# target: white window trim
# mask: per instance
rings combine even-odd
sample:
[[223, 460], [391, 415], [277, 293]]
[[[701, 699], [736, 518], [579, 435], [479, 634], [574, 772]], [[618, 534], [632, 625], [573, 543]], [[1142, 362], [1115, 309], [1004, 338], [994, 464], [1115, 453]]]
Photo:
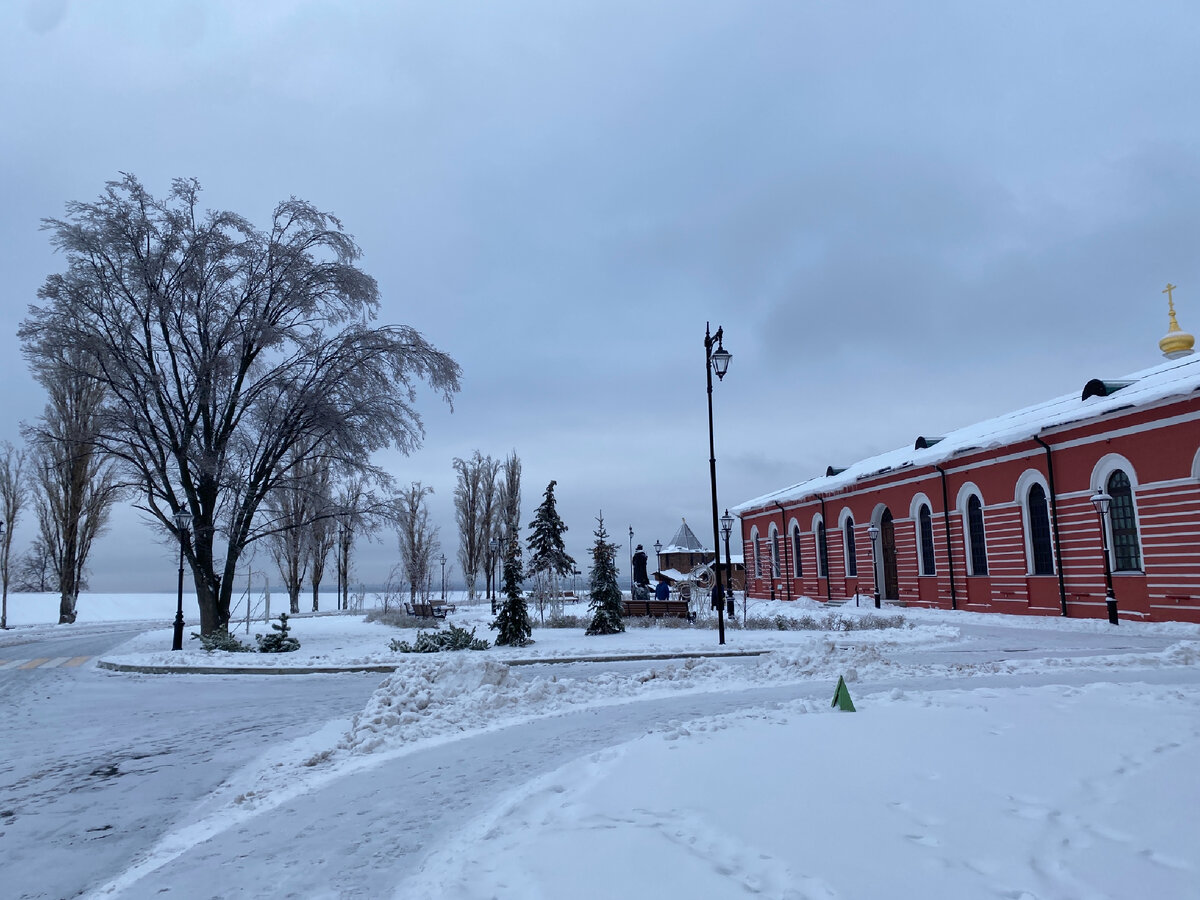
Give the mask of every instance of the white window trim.
[[770, 564], [771, 578], [776, 579], [780, 578], [781, 570], [779, 548], [779, 534], [777, 526], [773, 523], [769, 527], [768, 533]]
[[1139, 483], [1136, 471], [1131, 462], [1121, 454], [1109, 453], [1099, 459], [1092, 470], [1091, 485], [1091, 494], [1095, 494], [1099, 489], [1107, 490], [1108, 479], [1117, 469], [1122, 470], [1129, 479], [1137, 538], [1140, 569], [1117, 571], [1116, 566], [1111, 514], [1104, 519], [1105, 537], [1108, 548], [1109, 565], [1114, 577], [1142, 574], [1146, 572], [1146, 559], [1143, 542], [1143, 528], [1137, 493]]
[[801, 540], [802, 532], [798, 521], [793, 517], [788, 524], [788, 539], [791, 544], [793, 555], [791, 575], [793, 579], [799, 579], [803, 577], [802, 572]]
[[[909, 517], [913, 524], [917, 551], [917, 577], [935, 577], [937, 572], [936, 554], [936, 538], [934, 542], [934, 559], [931, 561], [934, 575], [927, 576], [923, 575], [924, 569], [923, 549], [920, 528], [920, 518], [919, 513], [922, 506], [928, 506], [930, 512], [932, 525], [933, 505], [928, 496], [923, 492], [916, 492], [910, 502]], [[879, 517], [881, 522], [882, 510]]]
[[1029, 490], [1036, 484], [1040, 485], [1045, 493], [1047, 505], [1047, 512], [1051, 525], [1050, 533], [1051, 575], [1057, 575], [1057, 560], [1053, 529], [1053, 521], [1050, 505], [1051, 494], [1047, 479], [1041, 472], [1035, 469], [1026, 469], [1017, 480], [1014, 500], [1021, 510], [1026, 567], [1026, 574], [1034, 577], [1034, 553], [1029, 505]]
[[976, 576], [974, 569], [974, 557], [971, 539], [968, 506], [969, 501], [972, 496], [977, 497], [979, 501], [983, 520], [983, 527], [986, 559], [986, 548], [987, 538], [985, 513], [987, 506], [982, 493], [974, 482], [967, 482], [960, 488], [956, 498], [956, 508], [961, 520], [966, 567], [968, 576]]

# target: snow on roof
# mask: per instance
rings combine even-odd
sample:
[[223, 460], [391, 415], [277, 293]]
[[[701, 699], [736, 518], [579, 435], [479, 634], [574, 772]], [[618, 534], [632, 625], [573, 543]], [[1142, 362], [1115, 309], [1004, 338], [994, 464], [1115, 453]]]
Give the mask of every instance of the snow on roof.
[[[964, 452], [992, 449], [1029, 439], [1048, 429], [1091, 420], [1115, 411], [1144, 406], [1172, 397], [1181, 397], [1200, 389], [1200, 354], [1170, 361], [1119, 379], [1091, 379], [1083, 392], [1076, 392], [952, 431], [939, 439], [930, 438], [862, 460], [842, 470], [827, 470], [828, 474], [811, 478], [788, 487], [744, 502], [730, 509], [737, 515], [781, 502], [798, 500], [839, 490], [867, 480], [906, 468], [933, 466]], [[1107, 384], [1107, 396], [1096, 392], [1095, 384]]]
[[712, 552], [706, 549], [684, 520], [668, 546], [664, 546], [661, 551], [662, 554], [675, 553], [707, 553]]

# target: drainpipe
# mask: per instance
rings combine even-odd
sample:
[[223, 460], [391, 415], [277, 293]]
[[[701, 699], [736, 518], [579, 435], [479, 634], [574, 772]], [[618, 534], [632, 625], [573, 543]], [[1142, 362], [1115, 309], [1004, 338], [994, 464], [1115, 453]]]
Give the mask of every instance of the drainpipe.
[[[784, 507], [777, 501], [774, 501], [774, 505], [780, 510], [781, 520], [781, 529], [780, 533], [784, 538], [783, 548], [787, 547], [789, 539], [786, 532], [785, 513]], [[787, 600], [792, 602], [791, 581], [791, 572], [785, 578], [785, 583], [787, 590]], [[783, 563], [786, 557], [786, 552], [779, 553], [781, 576], [783, 573]], [[794, 572], [794, 561], [793, 566], [792, 572]]]
[[1059, 532], [1059, 521], [1056, 498], [1054, 471], [1051, 446], [1041, 439], [1039, 435], [1034, 435], [1032, 439], [1044, 448], [1046, 455], [1048, 482], [1050, 490], [1050, 503], [1055, 546], [1058, 580], [1060, 595], [1061, 613], [1063, 617], [1068, 617], [1068, 612], [1061, 552], [1061, 544]]
[[[828, 544], [828, 522], [825, 503], [825, 497], [822, 495], [820, 499], [822, 511], [822, 522], [824, 526], [826, 538], [826, 549]], [[831, 577], [828, 569], [827, 548], [826, 551], [826, 559], [825, 572], [826, 586], [827, 604], [831, 602], [831, 586], [830, 588]], [[818, 564], [818, 576], [820, 572], [821, 548], [818, 534], [818, 544], [817, 548]]]
[[946, 549], [948, 560], [950, 580], [950, 588], [952, 604], [952, 609], [957, 609], [957, 601], [950, 524], [947, 483], [945, 471], [938, 465], [933, 466], [941, 476]]

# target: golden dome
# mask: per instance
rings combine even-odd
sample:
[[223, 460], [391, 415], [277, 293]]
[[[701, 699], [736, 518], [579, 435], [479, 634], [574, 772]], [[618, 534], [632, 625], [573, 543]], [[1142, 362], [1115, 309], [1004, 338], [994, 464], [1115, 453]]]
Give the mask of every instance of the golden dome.
[[1164, 356], [1168, 359], [1174, 359], [1189, 355], [1194, 352], [1193, 349], [1195, 341], [1194, 337], [1189, 333], [1182, 331], [1177, 322], [1172, 293], [1176, 286], [1169, 283], [1162, 293], [1168, 294], [1169, 306], [1169, 327], [1168, 332], [1159, 342], [1159, 346]]

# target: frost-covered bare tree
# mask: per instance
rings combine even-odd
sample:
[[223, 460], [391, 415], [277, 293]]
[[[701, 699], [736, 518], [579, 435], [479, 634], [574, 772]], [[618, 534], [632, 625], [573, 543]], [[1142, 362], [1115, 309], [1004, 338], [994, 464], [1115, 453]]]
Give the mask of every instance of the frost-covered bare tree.
[[14, 561], [14, 589], [19, 592], [36, 592], [43, 593], [51, 590], [53, 582], [53, 569], [48, 550], [40, 537], [35, 537], [30, 546], [25, 552], [17, 556]]
[[505, 546], [520, 532], [521, 502], [521, 462], [514, 449], [503, 462], [499, 492], [499, 514], [497, 518], [497, 535], [501, 540], [501, 547]]
[[28, 492], [25, 476], [26, 454], [24, 448], [15, 448], [7, 441], [0, 444], [0, 578], [2, 597], [0, 601], [0, 629], [7, 629], [7, 600], [10, 584], [10, 563], [14, 528], [24, 506]]
[[312, 611], [319, 611], [319, 592], [329, 555], [333, 551], [338, 535], [338, 512], [332, 496], [332, 477], [329, 467], [317, 466], [313, 472], [314, 508], [314, 517], [309, 529], [310, 555], [310, 580], [312, 591]]
[[[453, 464], [456, 474], [456, 486], [454, 496], [455, 519], [459, 536], [458, 559], [466, 581], [469, 597], [475, 600], [478, 575], [488, 561], [490, 530], [489, 515], [494, 517], [496, 505], [495, 481], [499, 464], [490, 457], [485, 457], [477, 449], [469, 459], [454, 458]], [[491, 497], [485, 504], [485, 496]]]
[[299, 613], [299, 596], [311, 562], [311, 528], [320, 502], [314, 491], [314, 474], [318, 464], [313, 459], [294, 459], [289, 469], [289, 477], [278, 482], [268, 497], [264, 506], [268, 531], [268, 544], [289, 597], [289, 611], [293, 614]]
[[491, 550], [491, 538], [496, 537], [497, 525], [501, 513], [499, 484], [497, 476], [502, 463], [488, 456], [483, 458], [480, 480], [480, 513], [478, 523], [480, 531], [480, 542], [484, 550], [486, 567], [485, 572], [485, 587], [489, 596], [495, 596], [497, 586], [493, 582], [497, 567], [498, 554]]
[[140, 490], [139, 505], [179, 540], [171, 516], [184, 507], [194, 518], [183, 549], [195, 582], [203, 634], [227, 626], [236, 567], [245, 548], [266, 533], [260, 508], [277, 484], [289, 477], [293, 459], [309, 459], [318, 447], [342, 469], [385, 482], [370, 454], [391, 444], [406, 453], [419, 445], [424, 433], [416, 404], [416, 385], [429, 384], [449, 403], [459, 386], [459, 366], [411, 327], [372, 325], [379, 305], [377, 283], [356, 265], [360, 250], [335, 217], [295, 198], [280, 203], [263, 231], [233, 212], [201, 210], [196, 180], [177, 179], [165, 199], [155, 198], [131, 174], [108, 184], [96, 202], [69, 202], [65, 218], [45, 221], [54, 246], [66, 256], [65, 271], [48, 276], [18, 333], [31, 359], [52, 347], [62, 347], [86, 362], [81, 371], [105, 390], [96, 445], [119, 461], [126, 479]]
[[366, 492], [366, 486], [363, 479], [356, 477], [348, 480], [339, 487], [336, 497], [338, 509], [334, 552], [340, 609], [349, 609], [349, 583], [351, 571], [351, 555], [356, 536], [367, 524], [364, 512], [364, 499]]
[[113, 504], [122, 492], [113, 464], [98, 443], [99, 422], [106, 391], [87, 358], [70, 348], [45, 346], [40, 355], [29, 359], [34, 376], [46, 390], [49, 398], [41, 418], [25, 431], [32, 448], [36, 511], [39, 538], [48, 555], [60, 601], [59, 624], [75, 622], [79, 592], [84, 588], [84, 573], [93, 542], [104, 529]]
[[440, 548], [438, 528], [430, 523], [428, 506], [425, 498], [433, 493], [433, 489], [414, 481], [408, 488], [399, 492], [396, 498], [396, 521], [402, 566], [409, 585], [410, 602], [416, 602], [418, 591], [425, 593], [431, 576], [433, 558]]

